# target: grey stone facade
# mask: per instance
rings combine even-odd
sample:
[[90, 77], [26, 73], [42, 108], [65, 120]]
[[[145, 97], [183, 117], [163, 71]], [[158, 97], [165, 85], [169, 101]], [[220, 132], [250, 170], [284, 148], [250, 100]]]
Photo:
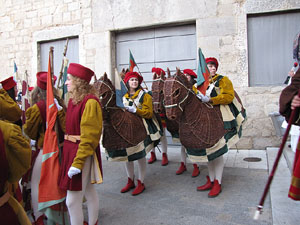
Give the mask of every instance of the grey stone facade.
[[62, 38], [75, 35], [79, 35], [79, 57], [80, 63], [91, 68], [99, 75], [106, 72], [111, 76], [115, 63], [113, 43], [114, 31], [137, 28], [146, 28], [152, 26], [158, 26], [162, 24], [176, 24], [195, 21], [197, 34], [197, 47], [201, 47], [206, 56], [213, 56], [219, 59], [220, 65], [218, 71], [222, 74], [227, 75], [232, 81], [243, 102], [248, 114], [248, 120], [245, 126], [242, 140], [238, 144], [238, 149], [264, 149], [268, 146], [279, 146], [280, 140], [276, 135], [268, 113], [278, 110], [278, 101], [282, 86], [274, 87], [248, 87], [247, 20], [247, 13], [273, 12], [300, 8], [300, 0], [224, 0], [155, 0], [151, 1], [143, 0], [83, 0], [79, 1], [65, 0], [1, 0], [0, 17], [0, 61], [1, 71], [0, 76], [1, 80], [11, 75], [13, 70], [13, 61], [16, 61], [21, 77], [26, 69], [30, 75], [30, 82], [32, 86], [35, 82], [35, 74], [39, 70], [37, 42]]

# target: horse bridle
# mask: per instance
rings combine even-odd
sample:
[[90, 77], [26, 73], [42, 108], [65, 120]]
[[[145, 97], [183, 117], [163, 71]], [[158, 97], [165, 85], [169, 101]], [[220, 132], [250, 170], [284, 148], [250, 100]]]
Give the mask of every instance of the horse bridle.
[[[179, 81], [175, 79], [174, 80], [175, 81], [185, 88], [187, 91], [187, 93], [185, 97], [178, 103], [170, 105], [164, 105], [166, 109], [169, 108], [177, 107], [177, 105], [182, 112], [183, 112], [183, 110], [181, 106], [181, 105], [188, 97], [190, 93], [194, 94], [195, 96], [195, 94], [192, 90], [187, 88], [184, 84]], [[167, 81], [172, 81], [173, 83], [173, 80], [166, 80]]]

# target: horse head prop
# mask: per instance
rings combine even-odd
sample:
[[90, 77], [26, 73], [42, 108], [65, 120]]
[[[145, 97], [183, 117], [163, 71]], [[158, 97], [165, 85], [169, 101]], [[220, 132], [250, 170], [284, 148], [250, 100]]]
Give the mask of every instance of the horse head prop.
[[104, 73], [104, 75], [97, 80], [94, 84], [94, 86], [97, 91], [100, 101], [101, 105], [104, 109], [108, 109], [110, 107], [115, 107], [116, 105], [115, 92], [115, 88], [112, 83], [108, 78], [106, 73]]
[[152, 100], [154, 108], [154, 112], [157, 113], [164, 113], [163, 99], [164, 97], [163, 90], [165, 79], [166, 79], [164, 73], [158, 74], [156, 72], [153, 74], [152, 93]]
[[195, 95], [192, 89], [192, 85], [187, 79], [185, 75], [181, 72], [179, 68], [177, 68], [176, 74], [172, 77], [168, 77], [164, 82], [164, 104], [166, 112], [167, 118], [171, 120], [175, 120], [180, 117], [182, 113], [184, 108], [188, 101], [191, 95]]

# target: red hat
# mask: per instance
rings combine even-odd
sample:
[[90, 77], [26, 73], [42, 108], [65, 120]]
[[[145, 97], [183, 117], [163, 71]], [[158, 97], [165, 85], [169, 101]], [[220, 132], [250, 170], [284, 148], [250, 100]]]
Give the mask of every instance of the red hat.
[[154, 67], [152, 69], [153, 74], [154, 72], [160, 76], [161, 74], [165, 75], [165, 71], [163, 69]]
[[75, 63], [70, 63], [68, 68], [67, 73], [77, 77], [86, 81], [89, 83], [91, 79], [94, 74], [94, 72], [90, 69], [79, 64]]
[[[48, 89], [47, 88], [47, 76], [48, 72], [45, 72], [41, 71], [43, 72], [38, 72], [36, 76], [37, 76], [37, 86], [44, 90]], [[54, 84], [57, 78], [54, 74], [53, 76], [54, 82]]]
[[10, 77], [2, 81], [1, 82], [2, 86], [5, 90], [9, 90], [17, 85], [17, 84], [14, 79], [13, 76]]
[[213, 57], [210, 57], [205, 59], [207, 64], [210, 63], [215, 64], [217, 70], [218, 68], [218, 63], [217, 59]]
[[192, 70], [190, 69], [186, 69], [182, 71], [184, 72], [183, 73], [191, 76], [195, 78], [197, 78], [197, 74]]
[[140, 85], [143, 80], [143, 78], [139, 73], [135, 72], [128, 72], [125, 74], [124, 81], [126, 84], [130, 78], [134, 77], [138, 78], [139, 83]]
[[32, 91], [34, 88], [35, 87], [28, 87], [28, 91]]

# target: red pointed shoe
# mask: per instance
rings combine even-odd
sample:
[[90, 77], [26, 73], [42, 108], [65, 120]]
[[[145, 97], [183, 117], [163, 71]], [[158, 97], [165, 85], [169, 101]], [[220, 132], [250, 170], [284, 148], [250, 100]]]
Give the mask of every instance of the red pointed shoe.
[[199, 167], [198, 168], [197, 164], [193, 164], [194, 170], [193, 168], [192, 177], [196, 177], [200, 174]]
[[206, 184], [205, 184], [201, 186], [197, 187], [197, 191], [204, 191], [212, 189], [213, 185], [213, 182], [211, 182], [209, 176], [205, 177], [207, 178], [207, 180]]
[[185, 171], [187, 170], [185, 165], [182, 161], [181, 164], [179, 168], [176, 172], [176, 175], [180, 175], [181, 174]]
[[120, 192], [122, 193], [126, 193], [127, 192], [131, 189], [135, 187], [134, 181], [130, 178], [128, 176], [128, 182], [125, 187], [122, 188]]
[[145, 189], [144, 183], [141, 183], [140, 179], [139, 181], [138, 179], [138, 184], [136, 188], [133, 190], [132, 195], [134, 196], [139, 194], [142, 193]]
[[221, 186], [218, 181], [218, 180], [215, 179], [214, 182], [213, 186], [209, 193], [208, 192], [208, 197], [211, 198], [217, 197], [221, 192], [222, 191]]
[[157, 159], [156, 158], [156, 154], [153, 152], [151, 152], [151, 156], [149, 160], [148, 159], [148, 164], [150, 164], [154, 163]]
[[164, 166], [168, 165], [168, 158], [166, 153], [163, 153], [162, 156], [162, 160], [161, 165]]

